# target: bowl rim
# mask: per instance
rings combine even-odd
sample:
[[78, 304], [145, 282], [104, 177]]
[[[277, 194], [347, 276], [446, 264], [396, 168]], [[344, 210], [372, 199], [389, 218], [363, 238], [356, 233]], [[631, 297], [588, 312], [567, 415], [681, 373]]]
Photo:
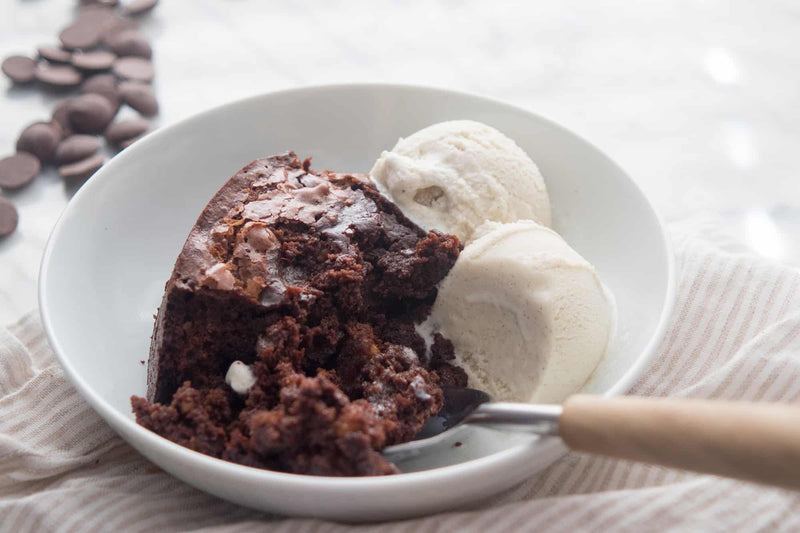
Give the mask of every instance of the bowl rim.
[[422, 482], [437, 480], [453, 482], [477, 469], [490, 472], [499, 467], [513, 464], [536, 449], [558, 440], [549, 438], [515, 446], [493, 454], [455, 464], [421, 471], [384, 476], [336, 477], [286, 473], [250, 467], [218, 459], [183, 447], [140, 426], [132, 419], [121, 414], [87, 384], [70, 363], [70, 359], [61, 345], [54, 327], [49, 306], [49, 274], [52, 266], [51, 257], [61, 234], [75, 215], [76, 207], [103, 182], [113, 176], [115, 168], [125, 163], [145, 147], [159, 142], [162, 137], [171, 135], [172, 131], [204, 120], [211, 115], [222, 113], [241, 106], [250, 106], [259, 101], [290, 95], [305, 95], [345, 90], [393, 91], [437, 93], [441, 96], [466, 97], [516, 113], [526, 114], [555, 129], [565, 131], [605, 158], [619, 173], [623, 174], [649, 207], [662, 236], [667, 263], [667, 286], [659, 318], [652, 336], [633, 364], [613, 386], [604, 392], [603, 396], [615, 396], [628, 391], [654, 359], [672, 315], [676, 295], [675, 261], [671, 242], [662, 219], [636, 181], [614, 160], [592, 143], [573, 131], [533, 111], [493, 98], [469, 92], [418, 84], [359, 82], [309, 85], [258, 94], [210, 108], [153, 131], [132, 146], [114, 157], [77, 191], [59, 217], [47, 241], [41, 261], [38, 282], [38, 302], [43, 328], [58, 360], [70, 381], [98, 414], [131, 444], [123, 433], [136, 432], [143, 443], [159, 452], [160, 456], [173, 458], [181, 456], [210, 473], [239, 476], [244, 480], [256, 482], [279, 482], [287, 488], [306, 489], [312, 484], [321, 489], [342, 490], [364, 489], [369, 490], [411, 488]]

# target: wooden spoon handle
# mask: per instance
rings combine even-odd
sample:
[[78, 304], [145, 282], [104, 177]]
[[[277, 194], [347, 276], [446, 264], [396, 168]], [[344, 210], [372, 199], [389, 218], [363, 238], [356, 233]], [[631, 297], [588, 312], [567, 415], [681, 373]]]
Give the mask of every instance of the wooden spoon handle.
[[709, 401], [684, 399], [625, 397], [606, 398], [576, 394], [565, 402], [559, 424], [560, 435], [566, 444], [574, 450], [752, 481], [800, 490], [800, 407], [782, 404]]

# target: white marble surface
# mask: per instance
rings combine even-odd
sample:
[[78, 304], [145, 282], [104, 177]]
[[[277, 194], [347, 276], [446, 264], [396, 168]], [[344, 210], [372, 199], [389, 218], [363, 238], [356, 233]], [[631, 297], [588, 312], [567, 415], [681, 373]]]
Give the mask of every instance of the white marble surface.
[[[787, 0], [761, 2], [708, 0], [653, 2], [571, 0], [562, 2], [442, 1], [437, 2], [365, 1], [165, 0], [141, 25], [154, 44], [157, 73], [156, 88], [163, 108], [158, 123], [168, 124], [206, 108], [249, 95], [302, 85], [358, 81], [380, 81], [433, 85], [483, 94], [529, 108], [567, 126], [599, 146], [632, 174], [668, 221], [694, 216], [719, 218], [741, 233], [755, 252], [776, 260], [800, 266], [800, 169], [795, 156], [800, 145], [800, 4]], [[19, 231], [0, 242], [0, 325], [36, 307], [36, 282], [39, 260], [49, 232], [72, 192], [51, 169], [23, 192], [1, 194], [18, 204], [21, 216]], [[69, 22], [76, 0], [0, 0], [0, 55], [32, 52], [38, 44], [55, 43], [58, 30]], [[11, 153], [18, 132], [30, 121], [49, 117], [54, 99], [34, 90], [19, 90], [7, 84], [0, 98], [0, 154]]]

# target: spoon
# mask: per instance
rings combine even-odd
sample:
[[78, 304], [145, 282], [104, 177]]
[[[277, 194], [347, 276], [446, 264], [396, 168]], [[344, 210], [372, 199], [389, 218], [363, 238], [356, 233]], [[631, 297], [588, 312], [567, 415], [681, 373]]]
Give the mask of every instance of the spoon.
[[392, 462], [432, 452], [436, 448], [450, 446], [454, 432], [466, 424], [525, 432], [552, 437], [558, 436], [572, 450], [745, 480], [800, 490], [800, 406], [786, 404], [624, 396], [610, 398], [588, 395], [573, 395], [561, 405], [543, 405], [516, 403], [492, 403], [487, 393], [467, 388], [444, 387], [444, 406], [438, 416], [430, 419], [413, 441], [385, 448], [382, 455]]

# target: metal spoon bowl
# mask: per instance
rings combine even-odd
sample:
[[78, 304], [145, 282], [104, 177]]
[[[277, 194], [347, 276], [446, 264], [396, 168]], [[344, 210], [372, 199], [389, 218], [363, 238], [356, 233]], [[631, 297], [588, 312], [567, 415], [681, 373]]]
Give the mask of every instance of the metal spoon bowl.
[[382, 453], [390, 461], [399, 461], [434, 451], [433, 447], [448, 445], [457, 429], [467, 424], [471, 424], [500, 429], [514, 429], [542, 435], [558, 435], [558, 420], [561, 413], [561, 405], [541, 405], [514, 403], [491, 403], [491, 398], [487, 393], [475, 389], [455, 387], [443, 387], [444, 405], [438, 415], [430, 418], [413, 440], [385, 448]]

